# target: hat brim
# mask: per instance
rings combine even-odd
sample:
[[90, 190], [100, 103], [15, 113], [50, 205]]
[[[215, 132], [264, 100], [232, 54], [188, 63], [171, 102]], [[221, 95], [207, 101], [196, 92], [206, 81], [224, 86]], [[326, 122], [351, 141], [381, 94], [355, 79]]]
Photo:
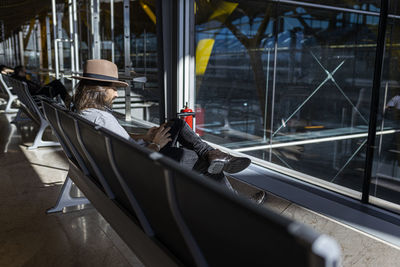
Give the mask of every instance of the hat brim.
[[88, 77], [76, 76], [72, 76], [70, 77], [75, 79], [82, 80], [88, 80], [104, 82], [109, 82], [113, 84], [118, 87], [125, 87], [129, 86], [129, 84], [125, 82], [121, 81], [112, 80], [102, 79], [92, 78]]

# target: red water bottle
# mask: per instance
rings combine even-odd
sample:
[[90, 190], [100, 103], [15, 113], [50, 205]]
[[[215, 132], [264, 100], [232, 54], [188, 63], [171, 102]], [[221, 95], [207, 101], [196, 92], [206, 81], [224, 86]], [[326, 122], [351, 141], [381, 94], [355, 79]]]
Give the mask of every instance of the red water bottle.
[[[193, 130], [193, 116], [191, 115], [187, 116], [183, 116], [181, 117]], [[185, 109], [181, 109], [180, 113], [193, 113], [193, 110], [192, 110], [188, 108], [188, 105], [187, 102], [184, 108]]]

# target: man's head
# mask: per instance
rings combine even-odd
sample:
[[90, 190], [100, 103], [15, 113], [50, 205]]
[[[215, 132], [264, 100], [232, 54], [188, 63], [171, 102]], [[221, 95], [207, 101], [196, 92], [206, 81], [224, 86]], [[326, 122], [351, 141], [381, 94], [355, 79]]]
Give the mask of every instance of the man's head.
[[76, 88], [76, 92], [74, 98], [75, 107], [79, 111], [89, 108], [94, 108], [103, 109], [107, 107], [111, 108], [112, 102], [117, 96], [117, 87], [124, 87], [128, 86], [128, 83], [118, 80], [118, 70], [116, 65], [110, 61], [99, 59], [94, 59], [90, 60], [87, 60], [84, 66], [84, 71], [82, 76], [72, 76], [72, 78], [80, 79], [80, 81]]
[[14, 74], [21, 77], [26, 77], [25, 67], [21, 65], [17, 66], [14, 69]]
[[76, 92], [74, 96], [74, 103], [77, 110], [80, 111], [89, 108], [94, 108], [104, 110], [107, 106], [107, 108], [111, 108], [113, 100], [118, 96], [117, 91], [117, 87], [113, 83], [96, 81], [86, 80], [81, 80], [78, 84], [76, 88]]
[[117, 87], [125, 87], [129, 86], [128, 83], [118, 80], [118, 69], [116, 65], [112, 62], [107, 60], [101, 59], [92, 59], [86, 61], [84, 65], [83, 76], [72, 76], [72, 78], [82, 80], [86, 80], [102, 82], [106, 82], [114, 84]]

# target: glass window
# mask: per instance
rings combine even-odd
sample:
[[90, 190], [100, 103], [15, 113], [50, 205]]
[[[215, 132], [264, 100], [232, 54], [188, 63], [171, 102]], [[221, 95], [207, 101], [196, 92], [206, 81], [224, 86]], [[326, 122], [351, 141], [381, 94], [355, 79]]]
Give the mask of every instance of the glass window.
[[399, 66], [400, 52], [399, 46], [400, 40], [400, 23], [399, 19], [389, 18], [388, 20], [386, 36], [386, 47], [384, 61], [383, 74], [380, 92], [380, 101], [377, 126], [377, 136], [375, 142], [376, 149], [374, 159], [373, 171], [370, 190], [370, 195], [393, 203], [400, 204], [398, 196], [400, 189], [400, 123], [400, 87], [399, 83], [400, 77], [400, 64]]
[[78, 21], [78, 29], [79, 51], [79, 55], [80, 69], [83, 70], [83, 64], [86, 60], [90, 59], [91, 36], [90, 25], [90, 5], [89, 7], [90, 2], [87, 0], [81, 0], [77, 1], [78, 11], [77, 9], [78, 15], [77, 17]]
[[360, 10], [374, 12], [379, 12], [380, 10], [380, 1], [376, 0], [366, 0], [368, 1], [362, 0], [349, 1], [347, 0], [323, 0], [325, 1], [317, 0], [304, 0], [300, 2], [302, 2], [310, 4], [322, 5], [350, 9]]
[[[118, 67], [120, 72], [120, 76], [130, 82], [131, 96], [131, 116], [138, 119], [159, 123], [159, 105], [160, 97], [158, 85], [157, 54], [156, 14], [156, 2], [148, 0], [130, 1], [129, 7], [130, 47], [130, 54], [128, 58], [128, 62], [125, 62], [124, 21], [124, 2], [122, 1], [114, 1], [114, 40], [111, 36], [111, 26], [110, 1], [105, 1], [101, 5], [101, 22], [102, 56], [107, 59], [111, 60], [111, 54], [112, 44], [114, 47], [114, 62]], [[121, 113], [126, 113], [125, 98], [125, 91], [121, 88], [119, 93], [120, 97], [114, 103], [113, 109]]]
[[130, 18], [131, 41], [130, 45], [131, 51], [131, 77], [133, 78], [132, 95], [132, 110], [133, 116], [141, 118], [155, 123], [159, 123], [159, 106], [160, 96], [158, 84], [157, 55], [156, 13], [156, 1], [142, 0], [137, 1], [131, 1], [131, 7]]
[[389, 0], [389, 14], [393, 14], [397, 15], [400, 14], [400, 5], [398, 1], [394, 0]]
[[198, 123], [198, 129], [205, 139], [282, 166], [304, 175], [315, 177], [328, 186], [346, 190], [355, 196], [361, 189], [364, 172], [365, 154], [376, 43], [379, 17], [369, 15], [296, 5], [277, 4], [263, 1], [239, 2], [215, 1], [196, 1], [196, 105], [200, 108], [202, 121]]

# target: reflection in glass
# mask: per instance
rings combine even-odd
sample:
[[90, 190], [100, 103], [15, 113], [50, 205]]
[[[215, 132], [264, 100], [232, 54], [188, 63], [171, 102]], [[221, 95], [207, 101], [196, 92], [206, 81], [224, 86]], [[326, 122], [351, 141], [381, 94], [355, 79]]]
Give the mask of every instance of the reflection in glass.
[[343, 0], [323, 0], [325, 1], [317, 0], [304, 0], [300, 2], [302, 2], [308, 4], [313, 4], [326, 6], [342, 8], [358, 10], [362, 11], [379, 12], [380, 10], [380, 1], [378, 0], [357, 0], [353, 1]]
[[399, 19], [390, 18], [388, 20], [386, 36], [386, 46], [381, 90], [380, 91], [380, 102], [377, 126], [377, 131], [386, 131], [385, 135], [377, 135], [375, 142], [377, 148], [375, 151], [370, 195], [393, 203], [400, 204], [398, 196], [400, 189], [400, 96], [399, 75], [400, 71], [399, 58], [400, 54], [399, 45], [400, 38], [399, 31]]
[[[114, 12], [112, 19], [111, 10], [110, 1], [104, 0], [101, 4], [100, 30], [102, 43], [102, 57], [109, 60], [112, 60], [112, 50], [114, 53], [114, 62], [118, 67], [120, 72], [120, 76], [130, 82], [131, 86], [131, 115], [135, 118], [158, 123], [159, 119], [159, 101], [160, 101], [157, 77], [157, 49], [156, 26], [156, 2], [148, 0], [130, 1], [129, 10], [129, 19], [126, 23], [130, 23], [130, 54], [128, 58], [128, 62], [125, 62], [124, 23], [124, 8], [123, 1], [114, 1]], [[125, 92], [121, 89], [119, 93], [120, 97], [114, 102], [113, 109], [118, 112], [125, 113]], [[111, 19], [114, 25], [113, 35], [111, 31]]]
[[[378, 21], [380, 17], [369, 15], [296, 5], [277, 4], [263, 1], [240, 2], [216, 1], [196, 1], [196, 89], [197, 93], [196, 104], [203, 111], [204, 123], [198, 127], [205, 139], [326, 181], [360, 191], [362, 183], [365, 158], [365, 146], [367, 135]], [[368, 7], [373, 10], [374, 3], [370, 2]]]

